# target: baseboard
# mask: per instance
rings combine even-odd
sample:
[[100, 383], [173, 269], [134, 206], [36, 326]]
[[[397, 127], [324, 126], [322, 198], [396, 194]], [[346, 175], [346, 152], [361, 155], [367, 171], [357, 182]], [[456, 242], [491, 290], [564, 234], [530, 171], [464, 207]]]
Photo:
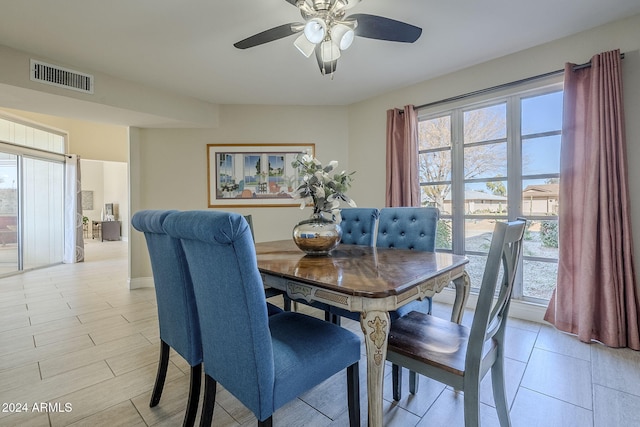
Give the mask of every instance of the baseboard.
[[152, 277], [143, 277], [139, 278], [130, 278], [128, 279], [129, 289], [134, 290], [132, 289], [149, 288], [154, 288], [154, 282]]
[[[512, 300], [509, 312], [509, 317], [540, 323], [547, 323], [544, 320], [544, 315], [547, 308], [545, 305], [516, 300]], [[447, 288], [435, 296], [433, 300], [448, 304], [453, 304], [455, 297], [455, 290]], [[475, 309], [478, 295], [473, 293], [471, 293], [467, 302], [466, 308]]]

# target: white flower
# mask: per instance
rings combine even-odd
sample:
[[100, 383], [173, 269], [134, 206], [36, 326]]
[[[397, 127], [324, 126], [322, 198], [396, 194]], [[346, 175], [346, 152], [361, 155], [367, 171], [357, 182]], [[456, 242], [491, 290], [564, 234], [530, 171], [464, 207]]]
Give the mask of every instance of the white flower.
[[297, 189], [291, 194], [293, 198], [302, 199], [301, 208], [302, 210], [307, 203], [312, 203], [314, 207], [314, 214], [320, 214], [324, 213], [331, 214], [339, 220], [339, 211], [340, 201], [344, 201], [351, 206], [355, 206], [355, 204], [345, 193], [350, 186], [353, 173], [347, 174], [344, 170], [339, 174], [329, 174], [337, 167], [338, 162], [334, 160], [329, 162], [327, 166], [323, 167], [321, 163], [315, 158], [308, 154], [298, 156], [296, 160], [292, 165], [297, 168], [301, 177], [301, 182]]

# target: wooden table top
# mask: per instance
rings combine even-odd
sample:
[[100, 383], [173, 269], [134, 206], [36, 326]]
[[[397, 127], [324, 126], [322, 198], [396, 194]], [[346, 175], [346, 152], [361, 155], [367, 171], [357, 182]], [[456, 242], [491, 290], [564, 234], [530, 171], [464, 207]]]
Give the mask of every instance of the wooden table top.
[[399, 294], [417, 285], [451, 270], [464, 266], [469, 261], [466, 257], [452, 254], [396, 249], [378, 248], [356, 245], [340, 245], [328, 256], [308, 256], [298, 248], [292, 240], [284, 240], [270, 242], [256, 243], [258, 269], [263, 273], [282, 277], [351, 295], [372, 298], [382, 298]]

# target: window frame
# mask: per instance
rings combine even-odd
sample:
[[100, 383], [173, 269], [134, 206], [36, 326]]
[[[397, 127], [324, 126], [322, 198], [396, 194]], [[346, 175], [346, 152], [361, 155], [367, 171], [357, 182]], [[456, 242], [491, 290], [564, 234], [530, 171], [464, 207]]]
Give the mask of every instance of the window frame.
[[[522, 142], [536, 137], [561, 135], [561, 131], [541, 132], [522, 135], [522, 101], [525, 99], [563, 91], [562, 75], [516, 85], [508, 89], [493, 93], [467, 97], [445, 104], [432, 105], [418, 110], [418, 122], [450, 116], [451, 140], [449, 146], [442, 146], [418, 151], [420, 156], [425, 153], [450, 150], [451, 162], [451, 181], [420, 182], [420, 187], [431, 185], [451, 185], [451, 213], [441, 212], [440, 220], [451, 220], [451, 249], [438, 248], [438, 251], [453, 253], [459, 255], [486, 256], [486, 253], [465, 250], [465, 223], [469, 219], [514, 220], [518, 217], [524, 217], [530, 220], [558, 220], [558, 215], [528, 215], [523, 212], [522, 190], [524, 180], [557, 178], [561, 175], [552, 173], [523, 175], [522, 158]], [[464, 112], [493, 106], [501, 103], [506, 103], [506, 138], [468, 143], [466, 147], [489, 144], [504, 141], [507, 145], [507, 177], [475, 178], [464, 180]], [[507, 194], [507, 214], [474, 214], [470, 215], [465, 212], [465, 185], [475, 182], [506, 182]], [[513, 292], [513, 298], [534, 303], [547, 304], [548, 300], [524, 295], [523, 276], [523, 268], [519, 268]], [[557, 262], [557, 259], [523, 255], [522, 261]], [[474, 293], [480, 284], [475, 284]]]

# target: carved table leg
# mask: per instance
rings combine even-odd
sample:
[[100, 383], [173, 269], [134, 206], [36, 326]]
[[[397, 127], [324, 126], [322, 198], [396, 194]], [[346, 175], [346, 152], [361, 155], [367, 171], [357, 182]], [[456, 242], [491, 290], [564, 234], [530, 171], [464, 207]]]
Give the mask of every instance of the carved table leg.
[[387, 351], [388, 338], [390, 323], [390, 317], [388, 312], [384, 311], [371, 311], [361, 314], [360, 319], [361, 327], [365, 338], [365, 342], [367, 357], [367, 371], [368, 413], [369, 427], [382, 427], [383, 415], [383, 383], [384, 369]]
[[451, 321], [460, 324], [462, 320], [464, 312], [469, 295], [471, 287], [470, 279], [466, 270], [463, 275], [453, 280], [456, 290], [456, 295], [453, 306], [452, 313]]

